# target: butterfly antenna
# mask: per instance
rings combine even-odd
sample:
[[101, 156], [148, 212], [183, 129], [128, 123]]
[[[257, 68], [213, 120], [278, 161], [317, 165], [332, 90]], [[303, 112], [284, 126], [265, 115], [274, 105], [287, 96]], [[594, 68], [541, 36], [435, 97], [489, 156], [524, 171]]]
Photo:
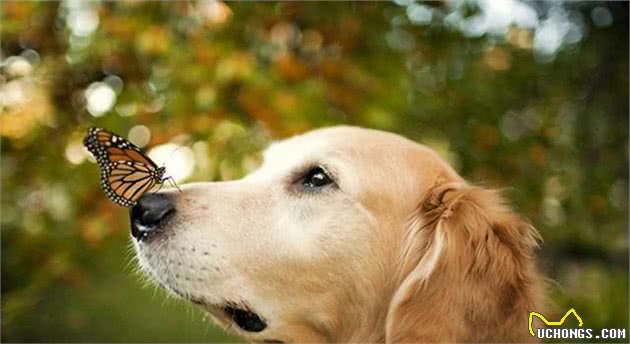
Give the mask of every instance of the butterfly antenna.
[[168, 158], [164, 164], [162, 165], [165, 166], [166, 164], [166, 162], [169, 162], [167, 161], [173, 157], [173, 156], [177, 151], [178, 150], [184, 147], [183, 145], [177, 145], [177, 147], [173, 149], [171, 153], [169, 154]]
[[[172, 176], [170, 176], [163, 179], [163, 182], [167, 182], [168, 181], [170, 185], [175, 187], [180, 193], [182, 192]], [[168, 162], [168, 159], [172, 158], [173, 154], [175, 154], [177, 151], [178, 150], [184, 147], [183, 145], [179, 145], [174, 149], [173, 149], [168, 158], [162, 165], [162, 167], [165, 167], [167, 162]]]

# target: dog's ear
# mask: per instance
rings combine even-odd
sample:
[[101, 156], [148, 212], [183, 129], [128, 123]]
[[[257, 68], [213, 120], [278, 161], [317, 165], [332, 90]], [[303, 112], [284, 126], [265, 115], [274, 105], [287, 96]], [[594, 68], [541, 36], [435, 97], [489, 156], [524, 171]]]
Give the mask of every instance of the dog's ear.
[[541, 294], [539, 277], [535, 267], [534, 252], [540, 238], [535, 229], [521, 219], [507, 207], [498, 192], [469, 185], [463, 182], [436, 185], [426, 194], [413, 217], [403, 244], [401, 282], [391, 301], [387, 316], [386, 341], [390, 343], [397, 342], [441, 342], [532, 341], [527, 324], [528, 312], [537, 309], [538, 298]]

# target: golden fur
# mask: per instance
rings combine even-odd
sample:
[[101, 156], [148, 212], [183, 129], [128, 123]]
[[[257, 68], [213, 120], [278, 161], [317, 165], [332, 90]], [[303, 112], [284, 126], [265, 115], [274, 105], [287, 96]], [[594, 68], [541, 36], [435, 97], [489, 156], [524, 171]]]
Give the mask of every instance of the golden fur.
[[[543, 311], [544, 294], [541, 275], [536, 270], [535, 252], [540, 238], [535, 229], [511, 210], [498, 192], [469, 184], [431, 149], [393, 134], [353, 127], [334, 127], [314, 131], [272, 145], [265, 154], [264, 166], [241, 180], [216, 183], [197, 183], [182, 186], [181, 192], [161, 191], [176, 202], [176, 211], [161, 239], [135, 243], [141, 267], [163, 286], [178, 295], [202, 305], [216, 322], [230, 331], [254, 342], [279, 340], [287, 342], [531, 342], [527, 324], [529, 311]], [[336, 185], [315, 193], [302, 193], [295, 190], [295, 175], [312, 164], [325, 166], [334, 177]], [[222, 310], [225, 302], [244, 304], [266, 320], [267, 327], [258, 333], [242, 329]]]
[[[527, 321], [530, 310], [540, 309], [542, 293], [541, 279], [535, 267], [534, 251], [540, 238], [536, 230], [506, 207], [498, 192], [473, 186], [460, 182], [451, 183], [443, 182], [436, 185], [427, 195], [418, 209], [418, 216], [424, 220], [415, 220], [416, 226], [412, 231], [427, 238], [409, 245], [423, 245], [412, 250], [418, 253], [410, 258], [415, 262], [420, 263], [410, 271], [395, 296], [388, 316], [386, 341], [391, 343], [410, 342], [528, 342], [535, 341], [528, 333]], [[435, 250], [436, 240], [442, 240], [440, 257], [430, 273], [418, 275], [413, 269], [421, 269], [423, 257]]]

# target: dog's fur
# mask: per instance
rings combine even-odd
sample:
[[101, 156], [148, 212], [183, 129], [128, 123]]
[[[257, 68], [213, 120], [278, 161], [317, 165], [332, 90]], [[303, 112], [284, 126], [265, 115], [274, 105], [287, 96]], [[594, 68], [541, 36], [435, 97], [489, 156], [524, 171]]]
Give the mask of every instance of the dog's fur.
[[[534, 255], [539, 239], [537, 231], [508, 208], [498, 192], [470, 185], [431, 149], [395, 135], [379, 131], [349, 127], [335, 127], [313, 131], [272, 145], [266, 152], [262, 167], [242, 180], [184, 185], [181, 191], [161, 191], [175, 203], [175, 214], [161, 226], [159, 235], [135, 244], [139, 261], [144, 270], [165, 288], [186, 299], [202, 305], [219, 324], [252, 341], [324, 342], [527, 342], [535, 339], [528, 334], [528, 311], [540, 309], [543, 296], [541, 277], [537, 271]], [[263, 318], [267, 327], [258, 333], [239, 329], [225, 310], [226, 304], [247, 309]], [[335, 183], [312, 192], [302, 189], [301, 177], [314, 166], [323, 166]]]

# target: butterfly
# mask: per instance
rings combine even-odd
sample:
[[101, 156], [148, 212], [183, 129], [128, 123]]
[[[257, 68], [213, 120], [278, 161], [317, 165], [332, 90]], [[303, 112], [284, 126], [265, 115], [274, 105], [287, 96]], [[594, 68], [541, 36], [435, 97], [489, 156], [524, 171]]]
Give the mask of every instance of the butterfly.
[[94, 155], [100, 168], [101, 180], [101, 186], [107, 197], [115, 203], [124, 207], [132, 207], [140, 197], [155, 186], [168, 180], [172, 181], [172, 177], [164, 177], [166, 167], [160, 167], [143, 153], [141, 149], [122, 137], [101, 128], [90, 128], [83, 142], [84, 146]]

